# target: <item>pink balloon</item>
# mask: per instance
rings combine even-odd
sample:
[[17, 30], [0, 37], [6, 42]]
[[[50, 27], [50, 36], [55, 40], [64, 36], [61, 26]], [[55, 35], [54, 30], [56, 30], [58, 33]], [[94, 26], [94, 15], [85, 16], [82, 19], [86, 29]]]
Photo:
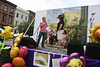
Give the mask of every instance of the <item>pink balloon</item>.
[[66, 67], [67, 62], [68, 64], [69, 58], [70, 57], [63, 57], [65, 58], [61, 59], [60, 64], [61, 67]]
[[86, 63], [86, 61], [85, 57], [81, 56], [80, 57], [81, 61], [83, 61], [83, 67], [85, 67]]
[[5, 63], [7, 64], [2, 65], [2, 67], [12, 67], [14, 66], [10, 63]]
[[27, 56], [28, 52], [28, 48], [25, 46], [23, 46], [19, 51], [19, 57], [25, 58]]
[[79, 53], [73, 53], [70, 55], [70, 59], [75, 58], [73, 57], [79, 58], [80, 57]]

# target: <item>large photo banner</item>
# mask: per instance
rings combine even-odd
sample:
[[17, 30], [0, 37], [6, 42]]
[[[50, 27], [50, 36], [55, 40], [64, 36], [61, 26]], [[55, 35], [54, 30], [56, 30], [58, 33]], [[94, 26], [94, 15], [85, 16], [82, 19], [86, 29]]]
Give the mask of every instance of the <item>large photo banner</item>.
[[87, 40], [87, 29], [88, 15], [88, 7], [87, 6], [83, 7], [80, 7], [66, 8], [59, 9], [47, 10], [47, 16], [46, 14], [47, 22], [52, 31], [55, 33], [57, 29], [57, 23], [60, 21], [57, 19], [57, 15], [64, 14], [64, 30], [66, 30], [68, 35], [68, 40], [66, 41], [74, 41], [78, 40], [85, 44]]

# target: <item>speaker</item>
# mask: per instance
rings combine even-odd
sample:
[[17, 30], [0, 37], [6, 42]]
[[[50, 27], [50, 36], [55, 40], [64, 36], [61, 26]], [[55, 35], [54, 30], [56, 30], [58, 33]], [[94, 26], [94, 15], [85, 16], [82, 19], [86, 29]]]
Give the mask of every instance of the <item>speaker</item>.
[[78, 42], [74, 43], [76, 42], [71, 42], [69, 43], [68, 44], [67, 55], [69, 55], [75, 52], [77, 52], [82, 56], [84, 56], [84, 47], [83, 49], [84, 46], [80, 43]]
[[33, 38], [27, 37], [23, 37], [19, 45], [27, 46], [29, 48], [34, 48], [38, 46], [38, 45]]
[[86, 46], [86, 58], [95, 59], [100, 59], [100, 52], [99, 54], [100, 48], [100, 43], [88, 43]]

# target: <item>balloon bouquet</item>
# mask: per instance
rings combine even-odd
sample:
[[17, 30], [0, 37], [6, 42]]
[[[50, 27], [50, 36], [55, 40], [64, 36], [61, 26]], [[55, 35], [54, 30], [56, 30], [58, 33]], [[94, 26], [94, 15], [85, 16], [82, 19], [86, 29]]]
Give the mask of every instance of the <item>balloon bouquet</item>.
[[5, 43], [9, 38], [13, 38], [13, 34], [15, 34], [11, 31], [13, 31], [13, 28], [9, 26], [5, 26], [4, 29], [3, 31], [2, 29], [0, 36], [4, 37], [4, 40], [3, 45], [0, 41], [1, 46], [1, 50], [6, 49], [10, 49], [11, 48], [10, 55], [11, 60], [12, 58], [12, 63], [6, 63], [3, 65], [1, 66], [4, 67], [26, 67], [25, 64], [24, 58], [27, 56], [28, 52], [28, 48], [25, 46], [24, 46], [19, 49], [19, 47], [17, 47], [21, 40], [23, 36], [23, 33], [22, 33], [16, 38], [12, 47], [13, 48], [9, 47], [9, 46], [4, 47]]
[[60, 63], [60, 67], [85, 67], [86, 61], [85, 63], [85, 58], [83, 56], [79, 56], [79, 54], [77, 53], [72, 53], [69, 57], [65, 57], [62, 59], [61, 59]]
[[3, 31], [2, 29], [1, 32], [0, 36], [4, 38], [4, 42], [2, 44], [0, 41], [1, 49], [10, 49], [12, 47], [6, 46], [8, 47], [4, 47], [5, 44], [8, 39], [13, 38], [13, 34], [15, 34], [11, 31], [13, 31], [13, 28], [9, 26], [5, 26]]

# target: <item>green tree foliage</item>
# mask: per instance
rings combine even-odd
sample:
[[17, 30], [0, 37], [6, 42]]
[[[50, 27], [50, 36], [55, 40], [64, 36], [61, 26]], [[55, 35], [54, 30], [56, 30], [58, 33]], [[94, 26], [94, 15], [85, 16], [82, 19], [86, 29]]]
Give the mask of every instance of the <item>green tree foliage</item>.
[[64, 18], [64, 30], [67, 30], [66, 25], [67, 27], [67, 20], [68, 22], [67, 18]]
[[17, 26], [13, 24], [9, 25], [3, 25], [5, 26], [9, 26], [13, 28]]
[[[32, 21], [27, 21], [29, 22], [24, 22], [17, 26], [19, 27], [17, 28], [19, 33], [23, 33], [21, 32], [25, 33], [26, 30], [31, 22]], [[34, 22], [33, 20], [33, 22], [26, 34], [27, 35], [32, 36], [33, 34]]]

